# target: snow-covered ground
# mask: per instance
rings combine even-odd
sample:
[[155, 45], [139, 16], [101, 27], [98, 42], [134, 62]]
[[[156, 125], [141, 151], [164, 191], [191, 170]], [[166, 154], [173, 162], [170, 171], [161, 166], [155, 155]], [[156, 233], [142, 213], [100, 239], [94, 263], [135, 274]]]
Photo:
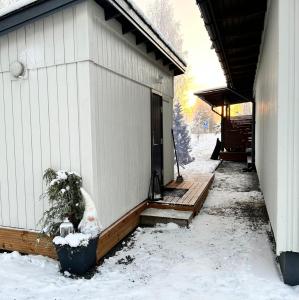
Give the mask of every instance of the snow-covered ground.
[[[191, 156], [195, 158], [195, 160], [189, 164], [184, 167], [186, 168], [181, 168], [180, 171], [184, 178], [195, 176], [199, 173], [211, 173], [215, 170], [219, 163], [219, 161], [210, 159], [212, 153], [216, 143], [216, 141], [220, 136], [213, 133], [203, 134], [198, 135], [194, 134], [191, 135], [191, 145], [192, 149]], [[176, 167], [175, 170], [176, 172]]]
[[[129, 241], [113, 256], [105, 260], [91, 280], [66, 278], [58, 272], [58, 262], [39, 256], [22, 256], [18, 253], [0, 254], [0, 299], [8, 300], [13, 299], [106, 299], [157, 299], [244, 300], [291, 300], [299, 299], [299, 287], [294, 288], [283, 285], [267, 233], [269, 228], [262, 195], [259, 191], [255, 173], [242, 173], [243, 164], [234, 163], [222, 163], [216, 172], [216, 178], [203, 209], [193, 221], [190, 229], [180, 228], [175, 224], [161, 225], [151, 228], [138, 228]], [[197, 172], [197, 170], [190, 167], [190, 171]]]

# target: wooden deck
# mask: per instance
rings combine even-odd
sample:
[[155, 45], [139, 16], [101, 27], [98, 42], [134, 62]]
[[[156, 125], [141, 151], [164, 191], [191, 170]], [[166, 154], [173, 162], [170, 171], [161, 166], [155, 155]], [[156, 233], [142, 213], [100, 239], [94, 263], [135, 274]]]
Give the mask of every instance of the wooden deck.
[[[177, 183], [173, 181], [166, 186], [170, 188], [189, 189], [182, 197], [165, 197], [162, 201], [149, 203], [146, 199], [102, 232], [98, 243], [97, 256], [97, 262], [105, 255], [118, 243], [137, 227], [140, 223], [140, 216], [147, 208], [154, 208], [171, 209], [191, 212], [192, 217], [198, 213], [202, 206], [208, 193], [209, 188], [212, 183], [214, 178], [214, 174], [196, 175], [181, 183]], [[0, 227], [0, 249], [11, 251], [18, 251], [22, 253], [45, 255], [57, 259], [55, 250], [52, 243], [49, 239], [40, 237], [37, 232], [31, 232], [17, 229]], [[162, 216], [166, 216], [168, 222], [174, 222], [174, 218], [181, 225], [187, 226], [190, 222], [191, 218], [186, 212], [186, 217], [174, 212], [165, 212]], [[162, 217], [160, 212], [158, 217]]]
[[149, 207], [154, 208], [160, 208], [181, 210], [185, 210], [192, 211], [197, 214], [201, 208], [207, 196], [210, 187], [214, 179], [214, 174], [202, 174], [181, 183], [178, 183], [174, 181], [170, 182], [166, 187], [168, 188], [185, 189], [189, 190], [181, 197], [169, 196], [165, 196], [163, 200], [158, 201], [149, 203]]

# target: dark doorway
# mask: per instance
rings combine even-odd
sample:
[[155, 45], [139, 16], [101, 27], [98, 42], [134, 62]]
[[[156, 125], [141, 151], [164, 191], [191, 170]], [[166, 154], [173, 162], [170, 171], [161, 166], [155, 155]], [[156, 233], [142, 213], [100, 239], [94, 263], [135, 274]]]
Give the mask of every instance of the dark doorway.
[[161, 186], [163, 183], [163, 117], [162, 110], [163, 100], [161, 96], [154, 93], [152, 93], [151, 102], [151, 142], [152, 146], [151, 147], [151, 165], [152, 173], [155, 171], [159, 178]]

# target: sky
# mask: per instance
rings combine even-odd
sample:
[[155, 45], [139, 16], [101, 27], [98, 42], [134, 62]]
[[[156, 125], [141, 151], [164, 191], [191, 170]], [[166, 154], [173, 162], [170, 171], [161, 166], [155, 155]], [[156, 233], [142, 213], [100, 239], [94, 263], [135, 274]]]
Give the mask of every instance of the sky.
[[[195, 0], [171, 0], [172, 3], [176, 20], [180, 23], [180, 28], [183, 38], [183, 49], [188, 52], [186, 60], [196, 81], [199, 90], [217, 87], [226, 85], [226, 81], [215, 51], [211, 49], [211, 41], [205, 28], [203, 20], [201, 17], [200, 11]], [[146, 9], [149, 3], [154, 1], [152, 0], [133, 0], [146, 14]]]
[[[185, 59], [191, 70], [191, 73], [194, 77], [198, 90], [222, 86], [226, 85], [223, 73], [215, 51], [210, 49], [211, 47], [211, 42], [205, 27], [195, 0], [171, 0], [173, 7], [175, 20], [180, 23], [180, 28], [183, 39], [183, 50], [188, 53]], [[134, 0], [135, 4], [146, 14], [146, 10], [149, 4], [155, 0]], [[0, 6], [6, 6], [16, 1], [17, 0], [0, 0]]]
[[[216, 54], [214, 50], [211, 49], [211, 43], [198, 7], [195, 0], [171, 0], [173, 7], [175, 20], [180, 23], [180, 29], [183, 39], [183, 50], [187, 52], [187, 56], [185, 59], [190, 69], [191, 74], [194, 78], [196, 85], [196, 89], [199, 90], [217, 87], [226, 85], [224, 75]], [[155, 0], [134, 0], [135, 4], [146, 14], [146, 10], [149, 4]], [[0, 0], [1, 6], [6, 6], [16, 1], [17, 0]], [[193, 95], [195, 91], [191, 91], [189, 95]]]

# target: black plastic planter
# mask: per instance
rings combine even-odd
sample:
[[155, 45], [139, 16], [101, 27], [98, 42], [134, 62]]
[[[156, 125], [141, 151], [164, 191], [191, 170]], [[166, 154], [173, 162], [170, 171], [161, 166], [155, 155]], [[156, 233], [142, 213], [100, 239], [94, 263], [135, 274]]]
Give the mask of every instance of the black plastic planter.
[[57, 253], [60, 262], [61, 272], [67, 271], [72, 274], [79, 275], [83, 275], [93, 267], [96, 265], [96, 253], [97, 247], [98, 237], [90, 240], [87, 246], [71, 247], [68, 245], [55, 245]]

